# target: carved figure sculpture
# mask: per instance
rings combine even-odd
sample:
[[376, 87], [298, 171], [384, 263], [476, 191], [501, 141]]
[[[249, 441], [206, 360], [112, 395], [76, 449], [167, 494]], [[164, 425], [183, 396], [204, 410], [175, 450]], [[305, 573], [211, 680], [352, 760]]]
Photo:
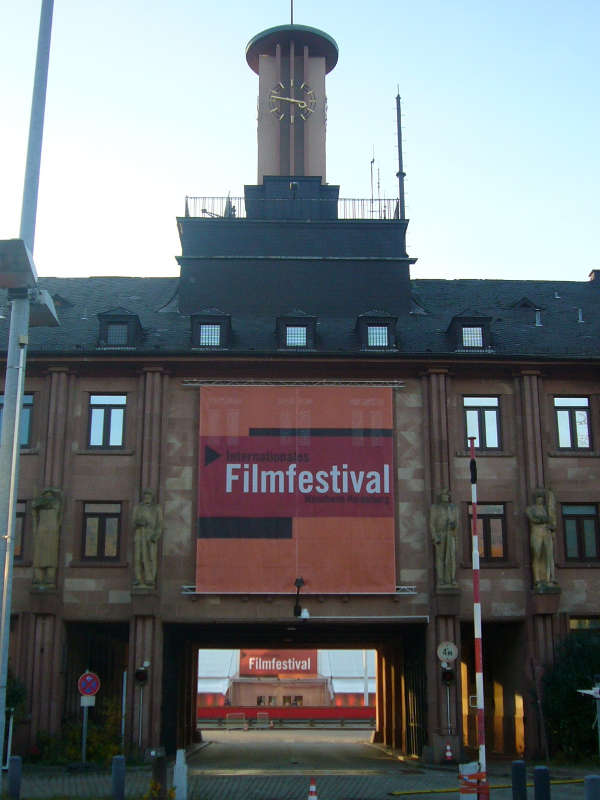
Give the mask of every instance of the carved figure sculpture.
[[533, 495], [534, 504], [527, 507], [526, 512], [530, 526], [530, 542], [533, 578], [534, 588], [541, 588], [545, 586], [557, 584], [555, 573], [555, 560], [554, 533], [556, 526], [556, 503], [552, 490], [536, 489]]
[[62, 519], [62, 494], [60, 490], [53, 488], [45, 488], [38, 497], [33, 500], [32, 509], [34, 538], [33, 547], [33, 585], [40, 587], [52, 588], [56, 586], [56, 575], [58, 563], [59, 538]]
[[436, 576], [438, 587], [456, 587], [456, 543], [458, 516], [456, 505], [451, 502], [451, 496], [448, 489], [442, 489], [439, 493], [437, 503], [432, 504], [430, 511], [430, 530], [435, 550]]
[[158, 542], [162, 533], [163, 521], [161, 508], [155, 501], [155, 496], [153, 490], [147, 489], [142, 492], [141, 502], [136, 505], [133, 512], [134, 536], [134, 586], [149, 588], [156, 586]]

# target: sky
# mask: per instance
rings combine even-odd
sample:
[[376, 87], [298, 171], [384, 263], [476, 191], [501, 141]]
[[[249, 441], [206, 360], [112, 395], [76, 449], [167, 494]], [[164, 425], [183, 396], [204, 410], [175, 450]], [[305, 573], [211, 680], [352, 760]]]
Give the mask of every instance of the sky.
[[[360, 4], [346, 0], [295, 0], [294, 22], [322, 29], [337, 41], [340, 61], [328, 77], [327, 181], [341, 185], [340, 197], [370, 197], [370, 163], [374, 153], [381, 197], [397, 197], [396, 93], [402, 100], [409, 254], [418, 259], [410, 274], [422, 278], [504, 278], [586, 280], [591, 269], [600, 267], [598, 229], [600, 186], [600, 79], [599, 70], [600, 2], [596, 0], [418, 0], [373, 0]], [[181, 253], [175, 217], [183, 214], [185, 196], [239, 196], [245, 184], [256, 183], [256, 109], [258, 78], [245, 63], [245, 45], [259, 31], [290, 21], [289, 0], [217, 3], [194, 0], [55, 0], [34, 258], [39, 276], [81, 277], [91, 275], [173, 276], [179, 273], [175, 257]], [[7, 0], [0, 6], [0, 239], [18, 236], [32, 87], [41, 0]]]

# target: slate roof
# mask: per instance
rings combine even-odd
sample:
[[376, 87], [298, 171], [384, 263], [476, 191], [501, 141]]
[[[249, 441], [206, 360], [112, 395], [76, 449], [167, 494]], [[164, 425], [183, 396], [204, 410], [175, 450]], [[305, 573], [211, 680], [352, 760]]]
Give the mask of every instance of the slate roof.
[[[487, 358], [524, 357], [586, 359], [600, 357], [600, 286], [598, 282], [580, 281], [442, 280], [415, 279], [411, 281], [412, 311], [398, 316], [396, 349], [361, 351], [357, 325], [356, 307], [345, 317], [336, 306], [335, 316], [328, 315], [328, 297], [318, 298], [316, 348], [291, 353], [299, 358], [325, 354], [384, 358], [450, 356], [461, 359], [481, 357], [482, 351], [459, 352], [448, 330], [453, 318], [460, 315], [490, 317], [491, 348], [482, 354]], [[42, 278], [39, 285], [56, 298], [61, 327], [31, 329], [29, 354], [107, 355], [110, 348], [99, 346], [99, 314], [112, 310], [126, 311], [139, 317], [143, 332], [140, 343], [132, 350], [138, 354], [169, 355], [196, 353], [200, 359], [212, 356], [215, 349], [191, 347], [191, 318], [178, 312], [178, 278], [93, 277], [89, 278]], [[228, 348], [217, 352], [228, 354], [272, 355], [281, 352], [290, 355], [290, 349], [279, 350], [276, 335], [276, 317], [288, 314], [290, 305], [280, 308], [270, 308], [258, 313], [231, 315], [232, 336]], [[0, 321], [0, 348], [5, 351], [8, 332], [8, 319]], [[542, 326], [536, 326], [536, 308], [541, 310]], [[208, 296], [205, 309], [216, 312]], [[374, 311], [370, 305], [359, 313], [370, 315]], [[229, 309], [219, 303], [222, 314], [230, 314]], [[584, 322], [578, 322], [580, 308]]]

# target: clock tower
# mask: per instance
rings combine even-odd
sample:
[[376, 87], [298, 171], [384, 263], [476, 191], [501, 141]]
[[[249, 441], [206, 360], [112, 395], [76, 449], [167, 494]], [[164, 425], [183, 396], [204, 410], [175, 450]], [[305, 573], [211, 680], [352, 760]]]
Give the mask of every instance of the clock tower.
[[258, 184], [262, 184], [265, 176], [318, 177], [325, 183], [326, 169], [326, 111], [325, 76], [335, 67], [338, 57], [338, 47], [334, 40], [324, 32], [307, 26], [289, 24], [268, 29], [255, 36], [247, 45], [246, 58], [249, 65], [259, 76], [258, 117]]

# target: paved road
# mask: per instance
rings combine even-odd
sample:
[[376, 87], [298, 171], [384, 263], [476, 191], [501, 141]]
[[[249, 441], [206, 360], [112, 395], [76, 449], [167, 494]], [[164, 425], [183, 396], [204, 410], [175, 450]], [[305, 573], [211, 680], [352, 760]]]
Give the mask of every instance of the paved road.
[[[458, 800], [456, 768], [425, 768], [416, 763], [400, 761], [382, 749], [369, 743], [370, 732], [301, 730], [217, 731], [206, 732], [206, 743], [189, 756], [189, 800], [307, 800], [310, 776], [316, 779], [317, 800], [391, 800], [395, 796], [402, 800]], [[25, 770], [21, 797], [25, 800], [51, 797], [90, 798], [111, 797], [111, 781], [109, 773], [71, 774], [61, 770], [40, 769]], [[149, 789], [150, 771], [137, 769], [127, 772], [126, 794], [128, 798], [141, 798]], [[583, 784], [552, 786], [552, 800], [584, 800]], [[510, 764], [491, 766], [491, 786], [509, 783]], [[492, 800], [511, 800], [511, 790], [507, 789], [492, 789]], [[584, 771], [561, 771], [561, 778], [582, 778]], [[431, 795], [422, 795], [423, 790], [434, 790]], [[452, 793], [441, 792], [445, 789], [455, 789]], [[533, 790], [529, 789], [529, 797], [533, 800]]]

